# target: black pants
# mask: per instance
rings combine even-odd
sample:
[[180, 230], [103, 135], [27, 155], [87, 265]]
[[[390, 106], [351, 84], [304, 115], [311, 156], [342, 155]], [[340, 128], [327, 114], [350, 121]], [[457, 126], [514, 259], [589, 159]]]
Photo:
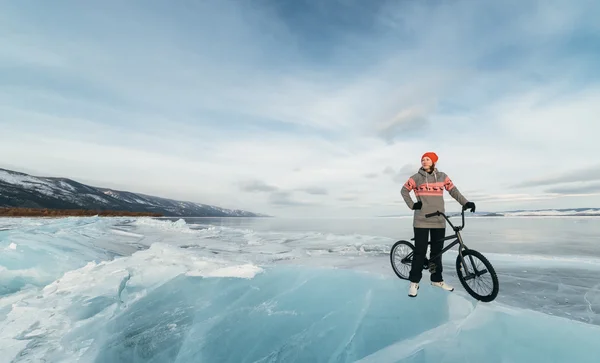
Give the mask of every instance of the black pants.
[[[430, 258], [441, 252], [445, 241], [434, 242], [444, 237], [445, 237], [445, 228], [414, 228], [415, 243], [415, 247], [410, 274], [409, 275], [409, 280], [416, 283], [421, 282], [424, 260], [426, 254], [430, 235], [432, 244], [431, 246]], [[443, 281], [442, 274], [442, 258], [440, 254], [438, 258], [432, 261], [436, 266], [435, 273], [431, 274], [430, 280], [434, 282], [439, 282]]]

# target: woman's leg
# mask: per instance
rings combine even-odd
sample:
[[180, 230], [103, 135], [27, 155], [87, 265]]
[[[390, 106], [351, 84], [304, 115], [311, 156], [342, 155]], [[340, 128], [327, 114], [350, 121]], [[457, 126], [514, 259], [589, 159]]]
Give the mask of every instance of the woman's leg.
[[431, 262], [435, 263], [436, 266], [435, 271], [430, 278], [432, 282], [439, 282], [443, 281], [442, 273], [443, 271], [442, 258], [441, 254], [438, 258], [434, 259], [433, 258], [435, 255], [440, 253], [443, 249], [444, 241], [437, 241], [445, 237], [445, 228], [438, 228], [434, 229], [431, 229], [431, 247], [430, 256]]
[[426, 254], [428, 245], [429, 229], [425, 228], [416, 228], [415, 226], [414, 231], [415, 243], [415, 247], [411, 266], [411, 270], [409, 276], [409, 280], [415, 283], [419, 283], [422, 277], [422, 273], [423, 269], [425, 254]]

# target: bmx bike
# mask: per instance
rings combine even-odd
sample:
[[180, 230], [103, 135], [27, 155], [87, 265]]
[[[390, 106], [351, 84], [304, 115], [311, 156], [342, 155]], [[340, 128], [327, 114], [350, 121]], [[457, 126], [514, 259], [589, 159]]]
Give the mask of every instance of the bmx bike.
[[[475, 250], [467, 248], [463, 241], [460, 231], [464, 228], [465, 224], [464, 214], [466, 209], [464, 207], [461, 214], [462, 218], [462, 226], [454, 226], [449, 219], [444, 213], [439, 211], [424, 215], [428, 218], [441, 215], [447, 220], [455, 233], [438, 240], [440, 242], [457, 238], [442, 250], [438, 255], [430, 256], [429, 260], [425, 255], [423, 269], [434, 273], [436, 266], [432, 261], [453, 247], [454, 245], [459, 244], [458, 254], [456, 260], [456, 270], [460, 283], [471, 296], [476, 299], [483, 302], [491, 302], [496, 298], [499, 290], [499, 283], [497, 275], [491, 263], [479, 252]], [[399, 240], [392, 247], [390, 253], [390, 259], [392, 267], [396, 275], [401, 279], [408, 280], [415, 246], [411, 242], [404, 240]], [[476, 286], [481, 287], [488, 288], [488, 293], [478, 293], [469, 283], [474, 281]], [[485, 283], [479, 279], [488, 273], [491, 278], [491, 282]], [[470, 268], [467, 262], [472, 263]], [[475, 262], [476, 258], [481, 264]], [[414, 241], [413, 237], [410, 241]]]

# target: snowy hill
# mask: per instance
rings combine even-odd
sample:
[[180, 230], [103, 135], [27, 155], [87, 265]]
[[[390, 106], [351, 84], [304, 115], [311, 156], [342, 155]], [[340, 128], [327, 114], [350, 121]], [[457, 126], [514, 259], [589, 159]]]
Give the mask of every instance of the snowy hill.
[[[600, 208], [572, 208], [568, 209], [552, 209], [530, 210], [517, 210], [497, 212], [482, 212], [478, 211], [475, 213], [468, 212], [464, 215], [467, 217], [542, 217], [558, 216], [556, 217], [585, 216], [596, 216], [600, 217]], [[401, 217], [412, 218], [412, 214], [395, 215], [385, 215], [379, 217]], [[460, 212], [447, 212], [448, 217], [460, 217]]]
[[[497, 212], [477, 212], [474, 214], [469, 213], [465, 216], [482, 217], [530, 217], [541, 216], [545, 217], [554, 216], [560, 217], [579, 216], [600, 216], [600, 208], [573, 208], [569, 209], [551, 209], [529, 210], [517, 210]], [[450, 213], [449, 215], [456, 217], [456, 216], [460, 216], [460, 213]]]
[[[472, 213], [468, 212], [465, 216], [470, 217], [544, 217], [549, 217], [554, 216], [559, 217], [582, 216], [600, 216], [600, 208], [572, 208], [570, 209], [552, 209], [530, 210], [520, 210], [496, 212], [480, 212]], [[456, 217], [460, 217], [460, 213], [456, 212], [452, 213], [448, 213], [448, 216]]]
[[505, 216], [600, 216], [600, 208], [572, 208], [570, 209], [554, 209], [532, 210], [519, 210], [503, 212], [502, 214]]
[[52, 208], [61, 209], [75, 209], [112, 210], [161, 213], [166, 216], [223, 217], [265, 217], [266, 215], [240, 210], [225, 209], [215, 206], [163, 198], [136, 193], [90, 186], [65, 178], [38, 177], [27, 174], [0, 168], [0, 207]]

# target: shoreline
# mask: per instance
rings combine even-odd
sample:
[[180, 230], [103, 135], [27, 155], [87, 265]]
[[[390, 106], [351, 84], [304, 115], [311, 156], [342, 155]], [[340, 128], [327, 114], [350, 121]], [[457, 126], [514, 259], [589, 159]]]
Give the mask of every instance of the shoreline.
[[120, 216], [129, 217], [140, 217], [144, 216], [153, 217], [164, 217], [163, 214], [150, 212], [134, 212], [128, 211], [106, 210], [71, 209], [32, 208], [4, 207], [0, 207], [0, 217], [58, 217], [81, 216], [122, 217]]

